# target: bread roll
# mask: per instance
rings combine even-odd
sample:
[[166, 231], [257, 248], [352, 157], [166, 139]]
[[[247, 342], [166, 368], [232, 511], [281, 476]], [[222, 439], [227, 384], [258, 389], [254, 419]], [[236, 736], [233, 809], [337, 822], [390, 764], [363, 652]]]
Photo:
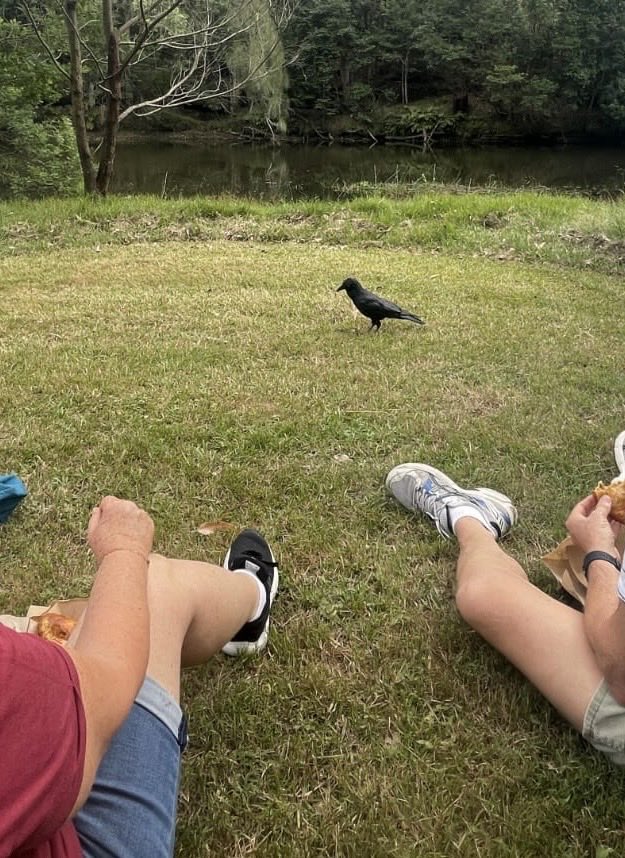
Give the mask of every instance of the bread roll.
[[610, 512], [610, 516], [615, 520], [625, 524], [625, 480], [604, 485], [601, 481], [593, 491], [593, 494], [596, 500], [605, 495], [607, 495], [611, 498], [612, 504]]
[[60, 613], [48, 612], [35, 618], [37, 629], [37, 634], [44, 639], [53, 641], [64, 644], [68, 639], [77, 621]]

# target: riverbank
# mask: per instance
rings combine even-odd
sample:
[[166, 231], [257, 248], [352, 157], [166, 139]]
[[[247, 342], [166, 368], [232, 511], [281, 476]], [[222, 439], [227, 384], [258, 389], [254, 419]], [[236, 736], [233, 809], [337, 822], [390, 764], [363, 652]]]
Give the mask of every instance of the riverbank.
[[451, 97], [426, 98], [408, 104], [379, 107], [375, 110], [340, 114], [317, 111], [295, 112], [289, 117], [287, 133], [280, 134], [268, 125], [264, 116], [244, 111], [222, 115], [211, 110], [164, 111], [149, 117], [131, 118], [122, 125], [120, 140], [158, 139], [192, 143], [224, 142], [285, 144], [312, 143], [322, 144], [410, 146], [422, 150], [460, 146], [561, 145], [621, 145], [623, 136], [602, 123], [600, 116], [587, 113], [576, 115], [570, 111], [549, 120], [538, 120], [520, 125], [497, 114], [488, 104], [474, 98], [460, 111]]
[[[348, 202], [267, 205], [231, 199], [85, 198], [0, 205], [3, 411], [0, 432], [4, 468], [21, 474], [30, 495], [2, 531], [2, 608], [19, 614], [31, 603], [86, 594], [94, 571], [83, 537], [90, 509], [105, 492], [131, 497], [149, 510], [156, 523], [156, 551], [220, 563], [237, 528], [254, 524], [273, 545], [282, 575], [266, 653], [234, 662], [222, 657], [185, 675], [183, 703], [190, 723], [190, 744], [183, 760], [177, 857], [258, 855], [264, 858], [453, 856], [578, 858], [618, 854], [622, 845], [622, 800], [625, 776], [590, 750], [521, 677], [469, 631], [454, 611], [452, 578], [456, 551], [427, 521], [408, 515], [384, 495], [384, 475], [400, 461], [430, 461], [467, 485], [491, 485], [513, 497], [521, 517], [506, 546], [544, 590], [556, 596], [556, 584], [539, 558], [564, 536], [564, 519], [572, 503], [615, 472], [611, 441], [623, 427], [621, 300], [623, 273], [603, 243], [623, 240], [622, 205], [546, 195], [425, 191], [405, 200], [369, 196]], [[349, 274], [424, 317], [425, 328], [388, 320], [374, 336], [335, 287]], [[196, 530], [208, 521], [226, 523], [209, 536]]]
[[0, 256], [10, 256], [36, 252], [46, 248], [95, 247], [146, 242], [259, 241], [268, 244], [293, 243], [368, 248], [401, 248], [438, 254], [451, 253], [461, 256], [554, 265], [583, 271], [622, 272], [625, 266], [625, 206], [622, 202], [526, 191], [508, 192], [469, 189], [461, 186], [392, 183], [351, 189], [353, 198], [340, 201], [306, 201], [272, 204], [239, 199], [198, 197], [183, 199], [112, 196], [101, 201], [84, 197], [33, 203], [15, 201], [0, 204]]

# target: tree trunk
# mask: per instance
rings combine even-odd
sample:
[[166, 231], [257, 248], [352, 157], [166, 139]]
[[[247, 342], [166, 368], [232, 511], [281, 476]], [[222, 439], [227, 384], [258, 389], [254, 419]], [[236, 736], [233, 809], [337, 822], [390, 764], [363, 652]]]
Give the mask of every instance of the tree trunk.
[[347, 59], [343, 59], [341, 63], [339, 72], [340, 78], [340, 83], [343, 100], [346, 105], [349, 100], [351, 88], [351, 68]]
[[108, 76], [107, 80], [109, 92], [107, 96], [105, 121], [100, 159], [96, 182], [97, 191], [105, 197], [108, 192], [113, 173], [119, 122], [120, 106], [122, 94], [122, 85], [120, 71], [118, 34], [113, 31], [109, 36], [108, 67]]
[[408, 105], [408, 84], [409, 62], [409, 56], [407, 52], [405, 56], [401, 61], [401, 101], [402, 105]]
[[87, 132], [86, 123], [81, 51], [77, 13], [77, 0], [65, 0], [65, 20], [68, 38], [70, 57], [70, 88], [72, 120], [82, 173], [85, 193], [93, 193], [96, 189], [96, 173]]
[[108, 91], [106, 103], [106, 111], [100, 160], [96, 181], [96, 186], [98, 193], [105, 197], [108, 192], [113, 173], [122, 93], [122, 82], [120, 68], [119, 35], [114, 26], [111, 0], [103, 0], [103, 27], [107, 43], [108, 62], [106, 83]]

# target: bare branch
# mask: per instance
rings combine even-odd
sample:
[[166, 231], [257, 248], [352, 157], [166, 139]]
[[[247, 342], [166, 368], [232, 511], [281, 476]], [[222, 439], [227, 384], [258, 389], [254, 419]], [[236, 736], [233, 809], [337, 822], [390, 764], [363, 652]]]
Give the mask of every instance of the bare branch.
[[129, 67], [133, 67], [156, 56], [158, 56], [159, 46], [155, 46], [153, 50], [145, 50], [145, 45], [144, 48], [137, 56], [129, 65]]
[[[143, 46], [159, 46], [168, 47], [174, 50], [181, 51], [194, 51], [198, 50], [198, 46], [195, 42], [192, 44], [186, 44], [177, 40], [196, 38], [196, 36], [204, 35], [206, 31], [203, 27], [197, 30], [191, 31], [173, 36], [168, 36], [146, 42]], [[232, 34], [223, 37], [217, 42], [212, 42], [205, 39], [202, 40], [202, 47], [215, 50], [231, 41], [238, 36], [248, 31], [249, 28], [244, 28]]]
[[160, 109], [172, 101], [175, 102], [175, 95], [177, 90], [185, 85], [194, 75], [199, 65], [202, 56], [202, 52], [198, 51], [195, 56], [191, 65], [185, 73], [181, 73], [173, 82], [168, 91], [154, 100], [148, 100], [137, 105], [132, 105], [121, 112], [119, 119], [121, 120], [144, 106], [149, 107], [160, 105], [155, 109]]
[[99, 59], [94, 53], [90, 47], [81, 36], [80, 30], [75, 23], [67, 13], [63, 0], [56, 0], [57, 5], [60, 9], [67, 25], [74, 31], [75, 36], [78, 40], [81, 47], [92, 60], [95, 64], [101, 79], [104, 79], [104, 72]]
[[[140, 11], [142, 22], [143, 20], [145, 30], [147, 31], [149, 26], [148, 23], [145, 11], [144, 6], [143, 0], [140, 0]], [[120, 30], [120, 36], [121, 34], [121, 28]]]
[[[229, 85], [224, 85], [223, 71], [216, 52], [251, 30], [258, 23], [253, 20], [244, 25], [239, 24], [232, 32], [228, 32], [228, 24], [236, 19], [240, 21], [241, 12], [252, 5], [253, 0], [248, 0], [235, 11], [213, 25], [210, 7], [207, 2], [203, 14], [204, 20], [197, 28], [181, 33], [169, 34], [155, 37], [155, 30], [159, 23], [177, 7], [178, 2], [174, 2], [152, 20], [148, 20], [149, 15], [160, 3], [153, 3], [146, 11], [143, 6], [143, 0], [139, 0], [141, 13], [123, 25], [122, 29], [128, 29], [132, 21], [143, 20], [143, 29], [123, 64], [124, 69], [139, 62], [148, 55], [162, 47], [188, 56], [188, 60], [171, 82], [168, 90], [160, 95], [129, 106], [120, 115], [120, 121], [133, 113], [148, 115], [167, 108], [215, 98], [221, 96], [226, 97], [242, 89], [253, 79], [260, 80], [272, 73], [271, 69], [262, 70], [280, 44], [279, 36], [255, 65], [249, 69], [243, 79]], [[288, 0], [277, 4], [269, 3], [272, 23], [276, 28], [290, 17], [295, 4]], [[275, 14], [276, 6], [280, 12]]]
[[36, 37], [45, 50], [53, 64], [57, 69], [68, 81], [71, 77], [67, 70], [61, 65], [52, 50], [43, 37], [36, 21], [26, 0], [22, 0], [21, 4], [30, 22]]
[[134, 15], [123, 23], [119, 28], [120, 35], [128, 31], [133, 26], [143, 20], [147, 20], [152, 13], [161, 5], [162, 0], [156, 0], [147, 10], [141, 9], [139, 15]]
[[[133, 47], [122, 63], [121, 68], [121, 74], [129, 66], [144, 46], [163, 45], [175, 50], [190, 50], [195, 51], [199, 47], [194, 43], [191, 47], [181, 44], [181, 40], [193, 38], [197, 35], [203, 35], [201, 47], [206, 48], [224, 44], [249, 30], [251, 25], [246, 26], [226, 35], [221, 35], [217, 42], [211, 43], [208, 36], [214, 33], [223, 33], [229, 24], [235, 17], [234, 13], [213, 25], [211, 13], [208, 3], [205, 4], [205, 22], [197, 29], [173, 36], [166, 37], [162, 39], [148, 40], [149, 36], [161, 22], [180, 6], [182, 0], [175, 0], [152, 20], [147, 21], [147, 15], [159, 5], [158, 0], [150, 6], [147, 12], [143, 9], [142, 0], [140, 0], [141, 17], [136, 16], [123, 24], [119, 32], [126, 31], [130, 26], [132, 21], [143, 20], [144, 28], [135, 41]], [[246, 0], [246, 5], [250, 4], [253, 0]]]
[[154, 18], [151, 22], [147, 22], [143, 31], [138, 37], [135, 43], [135, 47], [130, 51], [129, 55], [125, 58], [120, 67], [120, 72], [122, 75], [132, 60], [140, 50], [150, 33], [163, 19], [167, 17], [181, 4], [182, 0], [175, 0], [165, 10]]
[[[271, 70], [257, 74], [280, 43], [280, 39], [276, 39], [271, 47], [254, 67], [250, 69], [244, 79], [225, 87], [223, 85], [223, 77], [220, 66], [215, 63], [207, 63], [205, 53], [201, 51], [202, 45], [193, 46], [196, 52], [190, 67], [175, 79], [167, 92], [160, 96], [128, 107], [119, 116], [120, 121], [133, 113], [142, 116], [151, 115], [164, 109], [186, 105], [195, 102], [213, 99], [219, 96], [227, 97], [241, 90], [253, 79], [262, 79], [270, 74]], [[200, 63], [200, 56], [204, 53], [202, 63], [203, 67], [196, 81], [189, 84], [188, 89], [183, 88], [192, 78]], [[208, 87], [206, 83], [210, 71], [216, 71], [218, 76], [215, 85]]]

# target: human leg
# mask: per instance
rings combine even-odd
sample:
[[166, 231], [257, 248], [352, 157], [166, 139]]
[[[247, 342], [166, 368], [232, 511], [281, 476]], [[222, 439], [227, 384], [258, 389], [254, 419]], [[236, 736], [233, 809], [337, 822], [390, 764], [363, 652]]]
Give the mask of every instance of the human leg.
[[174, 848], [181, 755], [186, 743], [186, 723], [178, 704], [161, 686], [147, 678], [139, 692], [127, 718], [114, 736], [98, 768], [95, 780], [87, 800], [73, 820], [85, 858], [171, 858]]
[[148, 581], [148, 599], [151, 621], [150, 651], [147, 674], [168, 691], [178, 701], [180, 693], [180, 668], [205, 663], [230, 640], [254, 613], [258, 600], [258, 590], [251, 576], [235, 574], [215, 565], [199, 561], [171, 559], [158, 555], [151, 555]]
[[[221, 649], [230, 656], [261, 651], [267, 643], [270, 609], [278, 587], [279, 574], [273, 553], [264, 539], [257, 531], [246, 529], [233, 540], [222, 567], [198, 561], [175, 560], [152, 554], [148, 579], [148, 599], [153, 626], [147, 674], [166, 688], [178, 700], [180, 668], [204, 663]], [[259, 596], [262, 602], [259, 610]]]
[[495, 491], [482, 489], [464, 490], [435, 468], [418, 464], [408, 464], [392, 469], [387, 478], [387, 489], [408, 509], [423, 512], [432, 518], [442, 535], [458, 537], [460, 551], [457, 567], [456, 603], [462, 617], [520, 670], [578, 730], [582, 730], [584, 714], [602, 678], [584, 631], [583, 618], [578, 612], [556, 601], [531, 584], [521, 566], [500, 548], [497, 540], [507, 534], [516, 521], [516, 511], [508, 497]]
[[464, 620], [520, 670], [573, 726], [581, 732], [587, 707], [602, 678], [583, 627], [583, 616], [577, 611], [553, 599], [531, 583], [521, 566], [502, 549], [495, 539], [476, 519], [462, 518], [457, 523], [455, 531], [460, 547], [457, 569], [456, 605]]
[[260, 618], [265, 644], [270, 604], [277, 587], [277, 573], [271, 576], [267, 606], [259, 612], [259, 587], [250, 566], [243, 574], [206, 563], [166, 558], [151, 554], [148, 576], [148, 598], [150, 617], [150, 651], [147, 677], [127, 719], [114, 737], [100, 766], [89, 798], [74, 820], [86, 858], [168, 858], [173, 854], [177, 799], [181, 754], [186, 742], [186, 725], [179, 703], [181, 667], [205, 662], [243, 630], [254, 633]]

